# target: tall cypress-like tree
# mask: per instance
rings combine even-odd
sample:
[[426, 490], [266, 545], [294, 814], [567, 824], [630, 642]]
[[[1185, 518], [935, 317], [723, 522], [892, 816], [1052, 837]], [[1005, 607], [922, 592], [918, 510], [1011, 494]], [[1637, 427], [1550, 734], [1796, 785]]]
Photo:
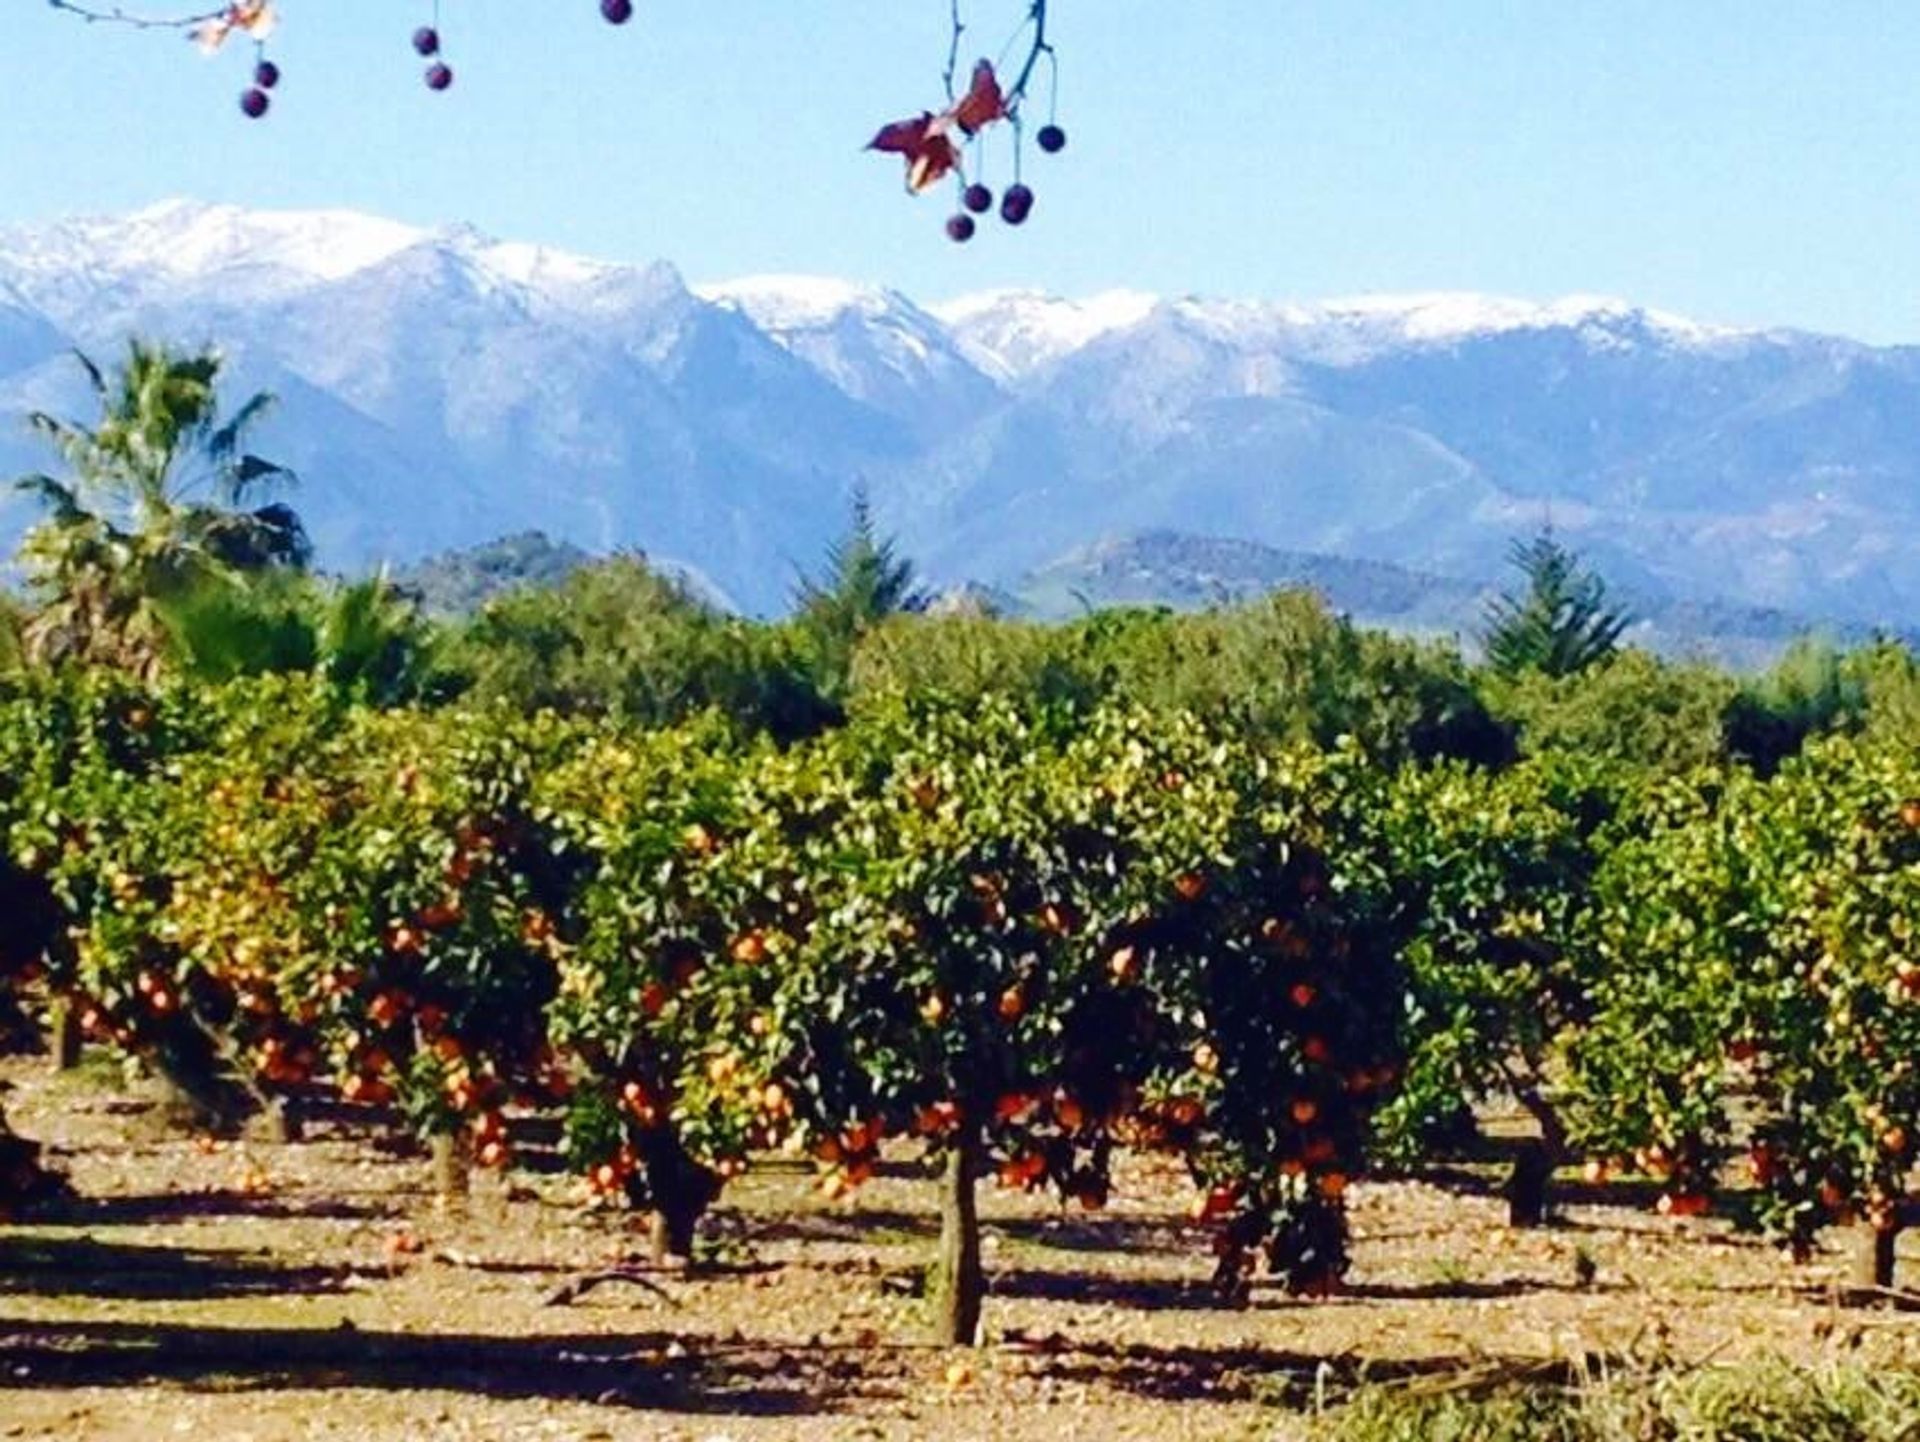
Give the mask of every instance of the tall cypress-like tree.
[[1620, 637], [1633, 618], [1626, 612], [1608, 604], [1605, 581], [1555, 538], [1549, 526], [1528, 542], [1515, 541], [1509, 559], [1524, 577], [1524, 587], [1498, 596], [1487, 608], [1484, 642], [1488, 662], [1498, 671], [1511, 676], [1529, 671], [1557, 677], [1574, 674], [1614, 654]]
[[852, 652], [860, 637], [892, 614], [923, 609], [926, 601], [911, 560], [898, 554], [893, 539], [881, 536], [874, 521], [869, 494], [863, 484], [855, 489], [848, 532], [829, 548], [823, 570], [817, 577], [802, 576], [795, 593], [796, 619], [812, 643], [818, 679], [823, 691], [836, 698], [844, 694], [851, 666]]

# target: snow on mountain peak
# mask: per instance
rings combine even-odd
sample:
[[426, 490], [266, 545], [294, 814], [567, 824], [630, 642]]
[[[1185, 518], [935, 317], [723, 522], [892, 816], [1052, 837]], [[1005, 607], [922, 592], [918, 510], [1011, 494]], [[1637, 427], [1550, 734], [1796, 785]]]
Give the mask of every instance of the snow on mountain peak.
[[872, 319], [897, 312], [917, 312], [917, 307], [897, 292], [822, 276], [769, 274], [697, 286], [694, 292], [705, 300], [739, 311], [760, 328], [776, 331], [811, 329], [832, 325], [848, 314]]
[[1146, 319], [1162, 302], [1154, 295], [1128, 290], [1112, 290], [1081, 300], [1069, 300], [1030, 290], [998, 290], [967, 295], [928, 308], [929, 312], [951, 328], [975, 360], [1004, 375], [1020, 375], [1034, 370], [1079, 349], [1110, 332], [1131, 327]]

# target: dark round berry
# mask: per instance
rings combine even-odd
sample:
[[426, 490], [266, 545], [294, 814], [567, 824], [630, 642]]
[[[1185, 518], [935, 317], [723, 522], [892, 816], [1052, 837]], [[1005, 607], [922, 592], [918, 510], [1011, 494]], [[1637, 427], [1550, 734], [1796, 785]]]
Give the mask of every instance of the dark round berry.
[[276, 87], [281, 77], [281, 72], [274, 62], [263, 60], [257, 64], [254, 73], [255, 85], [262, 89], [270, 90]]
[[240, 107], [246, 116], [256, 119], [266, 116], [270, 105], [270, 98], [264, 89], [253, 87], [244, 91], [240, 99]]
[[1032, 211], [1035, 197], [1032, 189], [1024, 184], [1016, 184], [1007, 189], [1002, 198], [1001, 213], [1003, 219], [1008, 225], [1020, 226], [1027, 220]]
[[413, 47], [420, 56], [427, 57], [436, 55], [440, 48], [440, 38], [436, 28], [424, 26], [415, 31], [412, 38]]
[[1037, 143], [1042, 151], [1049, 154], [1056, 154], [1065, 149], [1067, 142], [1066, 132], [1056, 124], [1048, 124], [1039, 130], [1036, 137]]
[[425, 71], [425, 82], [429, 89], [437, 92], [446, 90], [453, 84], [454, 74], [451, 68], [443, 63], [436, 62]]
[[964, 243], [972, 239], [976, 231], [976, 223], [970, 215], [960, 213], [953, 216], [946, 222], [946, 231], [949, 238], [957, 243]]
[[604, 19], [613, 25], [623, 25], [631, 19], [633, 12], [632, 0], [601, 0], [600, 9]]
[[976, 183], [968, 186], [964, 191], [963, 200], [966, 209], [975, 214], [984, 214], [991, 210], [994, 200], [993, 192], [983, 184]]

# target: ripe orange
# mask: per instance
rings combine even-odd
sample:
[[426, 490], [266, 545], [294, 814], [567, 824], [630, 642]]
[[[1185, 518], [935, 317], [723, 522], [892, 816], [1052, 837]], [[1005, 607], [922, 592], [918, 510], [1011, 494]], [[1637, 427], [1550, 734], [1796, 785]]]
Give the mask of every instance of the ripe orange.
[[1317, 995], [1316, 989], [1309, 983], [1301, 982], [1294, 985], [1290, 990], [1289, 996], [1295, 1006], [1303, 1009], [1311, 1005]]
[[1308, 1036], [1302, 1044], [1302, 1054], [1309, 1063], [1324, 1064], [1330, 1059], [1331, 1052], [1327, 1043], [1323, 1038], [1316, 1036]]
[[947, 1013], [947, 1003], [939, 993], [933, 993], [927, 997], [920, 1007], [920, 1014], [929, 1025], [938, 1025], [943, 1021]]
[[1011, 1023], [1018, 1021], [1025, 1012], [1025, 999], [1021, 987], [1016, 985], [1007, 987], [1000, 995], [997, 1004], [997, 1011], [1002, 1020]]
[[1310, 1098], [1297, 1099], [1291, 1104], [1290, 1113], [1296, 1123], [1302, 1126], [1310, 1125], [1319, 1115], [1319, 1105]]
[[1116, 980], [1123, 983], [1131, 981], [1138, 975], [1139, 965], [1135, 948], [1129, 945], [1117, 949], [1110, 958], [1110, 970]]
[[1174, 890], [1181, 899], [1188, 902], [1196, 902], [1206, 891], [1206, 880], [1197, 873], [1187, 872], [1177, 877], [1174, 883]]
[[744, 964], [756, 964], [765, 958], [767, 950], [763, 935], [756, 931], [747, 933], [735, 940], [731, 952], [735, 960]]

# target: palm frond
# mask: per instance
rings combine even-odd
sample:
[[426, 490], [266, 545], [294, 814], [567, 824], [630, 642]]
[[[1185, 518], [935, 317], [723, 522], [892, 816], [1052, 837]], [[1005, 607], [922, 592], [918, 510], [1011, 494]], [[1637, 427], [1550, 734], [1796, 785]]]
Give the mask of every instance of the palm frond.
[[50, 518], [57, 524], [70, 524], [85, 518], [87, 513], [73, 488], [44, 474], [35, 473], [17, 478], [14, 483], [15, 489], [35, 497], [50, 514]]
[[272, 393], [262, 391], [251, 396], [229, 420], [212, 431], [207, 438], [206, 449], [210, 458], [217, 463], [224, 464], [234, 456], [246, 432], [278, 402]]

